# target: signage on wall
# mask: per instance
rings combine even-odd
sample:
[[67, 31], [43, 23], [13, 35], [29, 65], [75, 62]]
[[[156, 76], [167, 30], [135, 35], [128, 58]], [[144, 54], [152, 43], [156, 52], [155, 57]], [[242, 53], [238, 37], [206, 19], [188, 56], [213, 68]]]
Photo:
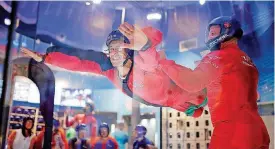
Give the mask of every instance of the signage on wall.
[[86, 101], [89, 100], [91, 100], [91, 96], [92, 92], [90, 89], [72, 89], [64, 88], [63, 90], [62, 88], [61, 96], [60, 105], [65, 106], [83, 107], [86, 105]]
[[15, 86], [14, 91], [13, 99], [17, 101], [23, 101], [27, 102], [28, 100], [30, 89], [29, 91], [30, 87], [30, 83], [24, 82], [15, 82]]

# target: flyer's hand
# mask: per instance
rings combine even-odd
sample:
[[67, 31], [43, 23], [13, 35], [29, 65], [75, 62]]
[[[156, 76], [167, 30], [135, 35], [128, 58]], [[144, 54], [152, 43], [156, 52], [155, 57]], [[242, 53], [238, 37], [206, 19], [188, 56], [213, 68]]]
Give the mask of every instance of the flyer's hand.
[[24, 53], [24, 55], [32, 58], [38, 62], [41, 62], [43, 59], [42, 55], [40, 55], [24, 47], [22, 47], [21, 50], [22, 53]]
[[130, 43], [130, 44], [125, 43], [121, 45], [120, 44], [120, 48], [126, 48], [134, 50], [141, 50], [147, 42], [148, 41], [148, 37], [146, 35], [138, 26], [134, 25], [135, 26], [128, 24], [130, 23], [124, 22], [126, 23], [121, 24], [119, 28], [119, 31], [129, 39]]

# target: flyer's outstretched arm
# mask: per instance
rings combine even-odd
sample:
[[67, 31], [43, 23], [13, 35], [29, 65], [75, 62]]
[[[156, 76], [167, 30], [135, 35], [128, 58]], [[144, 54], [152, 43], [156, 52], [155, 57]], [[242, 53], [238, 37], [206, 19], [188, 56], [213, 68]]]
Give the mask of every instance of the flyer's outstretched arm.
[[45, 55], [39, 54], [30, 50], [26, 48], [21, 48], [21, 51], [26, 55], [33, 58], [34, 59], [39, 62], [43, 61], [48, 64], [52, 65], [69, 70], [73, 71], [88, 72], [99, 74], [103, 74], [103, 72], [112, 69], [113, 67], [109, 59], [104, 53], [100, 52], [96, 52], [92, 50], [69, 49], [67, 49], [55, 46], [54, 46], [47, 48], [47, 54]]

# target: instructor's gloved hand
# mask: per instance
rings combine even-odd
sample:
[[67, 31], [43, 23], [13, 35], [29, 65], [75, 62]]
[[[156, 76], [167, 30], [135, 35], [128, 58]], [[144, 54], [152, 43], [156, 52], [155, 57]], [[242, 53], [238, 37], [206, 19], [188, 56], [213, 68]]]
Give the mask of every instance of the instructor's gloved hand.
[[193, 116], [194, 117], [196, 118], [201, 116], [204, 110], [202, 107], [194, 111]]
[[204, 108], [202, 107], [206, 106], [207, 102], [208, 102], [208, 98], [206, 97], [205, 97], [203, 102], [199, 105], [195, 106], [197, 105], [193, 105], [191, 104], [187, 110], [186, 109], [185, 113], [187, 116], [191, 116], [196, 118], [202, 115], [202, 114], [204, 110]]

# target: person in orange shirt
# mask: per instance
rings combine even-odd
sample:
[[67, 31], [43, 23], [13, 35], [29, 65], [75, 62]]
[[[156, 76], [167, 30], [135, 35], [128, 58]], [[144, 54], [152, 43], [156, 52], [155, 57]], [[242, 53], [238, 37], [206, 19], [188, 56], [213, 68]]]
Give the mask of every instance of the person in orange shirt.
[[[69, 149], [68, 141], [66, 139], [65, 132], [60, 126], [60, 124], [58, 120], [54, 119], [53, 124], [54, 124], [54, 128], [52, 136], [52, 149]], [[34, 147], [35, 145], [35, 149], [41, 149], [43, 148], [43, 144], [44, 138], [45, 129], [44, 128], [40, 134], [39, 132], [39, 136], [38, 134]]]
[[91, 140], [92, 144], [91, 142], [92, 149], [118, 149], [118, 145], [117, 141], [113, 138], [109, 136], [110, 129], [109, 128], [109, 127], [107, 123], [102, 123], [99, 127], [99, 137], [95, 138], [97, 139]]
[[87, 125], [86, 126], [87, 131], [87, 135], [92, 138], [95, 138], [96, 136], [97, 125], [97, 121], [95, 117], [94, 116], [94, 112], [95, 106], [92, 100], [91, 99], [87, 99], [89, 100], [86, 100], [86, 105], [83, 109], [84, 114], [79, 114], [75, 115], [70, 121], [68, 116], [66, 113], [66, 117], [65, 124], [66, 122], [66, 127], [70, 127], [74, 124], [78, 125], [83, 124]]

